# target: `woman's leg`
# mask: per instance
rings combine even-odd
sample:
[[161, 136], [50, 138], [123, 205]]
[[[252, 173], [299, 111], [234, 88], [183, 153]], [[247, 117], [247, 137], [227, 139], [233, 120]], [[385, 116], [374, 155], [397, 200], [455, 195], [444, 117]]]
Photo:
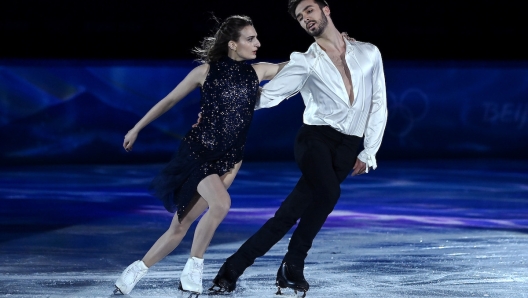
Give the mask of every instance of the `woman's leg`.
[[176, 213], [169, 228], [154, 244], [143, 258], [142, 262], [136, 261], [126, 268], [116, 282], [115, 287], [114, 294], [126, 294], [130, 293], [137, 283], [147, 272], [149, 267], [150, 267], [162, 259], [177, 247], [186, 233], [193, 221], [207, 208], [207, 204], [203, 198], [200, 198], [194, 206], [184, 218], [180, 224]]
[[[181, 223], [178, 220], [177, 214], [175, 214], [169, 228], [154, 244], [142, 259], [146, 266], [150, 267], [158, 262], [174, 250], [178, 246], [192, 224], [208, 207], [207, 201], [201, 196], [193, 207], [183, 219]], [[221, 177], [226, 190], [231, 185], [242, 162], [238, 162], [231, 172], [227, 173]], [[193, 241], [193, 248], [195, 245], [195, 241]], [[195, 239], [196, 237], [196, 231], [195, 233]]]
[[192, 224], [208, 207], [207, 202], [201, 196], [193, 207], [183, 219], [181, 223], [178, 220], [178, 215], [175, 213], [170, 226], [166, 232], [158, 239], [142, 259], [146, 266], [150, 267], [158, 262], [174, 250], [178, 246]]
[[209, 209], [200, 220], [196, 228], [191, 249], [191, 257], [195, 257], [202, 258], [217, 228], [227, 214], [231, 204], [231, 200], [227, 190], [232, 183], [237, 174], [242, 162], [238, 162], [232, 170], [221, 177], [217, 175], [211, 175], [202, 180], [198, 186], [198, 191], [200, 194], [209, 205]]

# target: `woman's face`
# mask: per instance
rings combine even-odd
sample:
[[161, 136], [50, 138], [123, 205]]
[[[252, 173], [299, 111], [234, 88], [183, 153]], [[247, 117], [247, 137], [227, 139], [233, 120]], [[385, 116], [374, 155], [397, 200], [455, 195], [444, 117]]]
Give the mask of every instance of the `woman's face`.
[[234, 59], [238, 61], [245, 60], [251, 60], [256, 58], [257, 51], [260, 46], [260, 42], [257, 38], [257, 34], [255, 28], [249, 25], [245, 27], [240, 31], [240, 37], [237, 42], [233, 42], [234, 49], [231, 50], [236, 50], [234, 53]]

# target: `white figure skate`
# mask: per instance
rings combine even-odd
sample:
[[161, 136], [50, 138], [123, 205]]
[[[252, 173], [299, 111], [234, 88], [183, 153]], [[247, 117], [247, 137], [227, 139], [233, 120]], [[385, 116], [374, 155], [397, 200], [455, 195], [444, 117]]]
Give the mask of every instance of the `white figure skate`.
[[138, 260], [133, 263], [126, 268], [121, 275], [116, 281], [115, 286], [114, 294], [120, 294], [125, 295], [130, 293], [138, 281], [147, 273], [149, 268], [145, 265], [143, 261]]
[[190, 292], [191, 294], [189, 297], [195, 296], [196, 297], [202, 293], [203, 289], [202, 285], [203, 265], [203, 259], [193, 257], [188, 259], [186, 264], [182, 272], [180, 279], [179, 289], [185, 292]]

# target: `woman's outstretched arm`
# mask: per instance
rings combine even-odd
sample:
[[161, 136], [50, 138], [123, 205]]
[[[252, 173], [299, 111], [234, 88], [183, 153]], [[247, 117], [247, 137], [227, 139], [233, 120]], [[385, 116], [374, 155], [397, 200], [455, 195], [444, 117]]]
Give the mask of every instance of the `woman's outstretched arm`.
[[138, 134], [143, 128], [173, 107], [177, 103], [197, 87], [202, 86], [209, 70], [209, 64], [203, 64], [193, 69], [172, 91], [149, 110], [126, 135], [123, 144], [126, 151], [131, 151]]

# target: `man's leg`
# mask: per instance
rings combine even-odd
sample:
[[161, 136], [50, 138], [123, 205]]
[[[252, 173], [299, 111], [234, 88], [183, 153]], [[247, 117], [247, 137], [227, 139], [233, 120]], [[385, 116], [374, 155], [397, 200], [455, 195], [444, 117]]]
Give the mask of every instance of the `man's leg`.
[[[302, 268], [304, 267], [304, 261], [313, 242], [313, 240], [324, 224], [328, 216], [333, 210], [340, 196], [340, 185], [351, 171], [356, 159], [357, 149], [361, 138], [347, 137], [338, 144], [333, 151], [331, 164], [327, 165], [322, 165], [318, 167], [311, 167], [304, 170], [303, 174], [314, 187], [316, 195], [313, 202], [302, 215], [299, 224], [295, 230], [290, 241], [287, 253], [284, 258], [284, 261]], [[331, 174], [328, 166], [332, 168]], [[311, 156], [308, 153], [307, 157]]]
[[306, 208], [306, 204], [303, 204], [302, 200], [311, 195], [311, 191], [308, 187], [306, 180], [302, 176], [295, 188], [285, 200], [275, 214], [275, 216], [271, 218], [252, 236], [231, 256], [224, 262], [213, 281], [213, 285], [209, 290], [217, 292], [231, 292], [235, 290], [237, 280], [247, 267], [251, 266], [256, 258], [262, 256], [287, 233], [290, 229], [297, 221]]
[[[278, 288], [278, 293], [281, 293], [281, 288], [289, 288], [306, 293], [309, 289], [309, 284], [305, 279], [303, 274], [304, 262], [304, 257], [298, 253], [290, 254], [292, 243], [296, 243], [303, 248], [305, 239], [317, 234], [318, 228], [318, 222], [314, 227], [309, 221], [313, 219], [304, 215], [311, 210], [321, 208], [318, 212], [323, 214], [332, 212], [325, 210], [335, 205], [340, 195], [340, 182], [336, 176], [333, 164], [333, 160], [336, 148], [340, 143], [341, 135], [335, 131], [330, 131], [336, 133], [331, 138], [322, 133], [328, 129], [320, 128], [315, 128], [316, 134], [307, 139], [304, 147], [300, 147], [301, 150], [296, 150], [296, 158], [299, 164], [304, 177], [309, 185], [312, 192], [311, 200], [305, 203], [307, 207], [305, 211], [301, 216], [301, 221], [295, 230], [290, 241], [289, 250], [277, 272], [276, 284]], [[327, 204], [321, 204], [317, 201], [323, 201]], [[304, 227], [300, 233], [298, 229]], [[324, 222], [326, 216], [321, 220]], [[304, 235], [308, 232], [308, 236]], [[321, 219], [316, 218], [316, 221]]]
[[[285, 235], [297, 221], [313, 201], [315, 191], [313, 179], [318, 179], [322, 177], [326, 182], [328, 175], [335, 185], [333, 188], [339, 190], [339, 181], [336, 179], [332, 164], [332, 152], [327, 141], [321, 131], [319, 127], [303, 125], [297, 135], [295, 145], [295, 156], [302, 175], [296, 186], [290, 194], [283, 202], [273, 217], [271, 218], [230, 257], [226, 261], [235, 264], [235, 269], [241, 273], [248, 267], [253, 264], [255, 259], [262, 256]], [[322, 183], [323, 187], [331, 183]], [[339, 196], [339, 192], [333, 196]], [[325, 189], [320, 191], [324, 193]]]
[[[313, 189], [303, 173], [297, 184], [293, 190], [283, 202], [275, 214], [275, 216], [271, 218], [230, 257], [226, 260], [238, 274], [242, 274], [246, 268], [252, 265], [256, 258], [261, 257], [273, 247], [278, 241], [282, 239], [305, 211], [307, 206], [311, 203], [313, 196]], [[309, 127], [303, 126], [297, 135], [295, 146], [296, 156], [312, 151], [310, 148], [313, 147], [314, 139], [316, 139], [318, 146], [322, 151], [326, 150], [322, 141], [317, 141], [318, 136], [311, 131]], [[331, 171], [332, 158], [330, 152], [319, 152], [319, 154], [314, 154], [310, 161], [319, 164], [328, 165]], [[302, 173], [305, 166], [299, 164]], [[296, 158], [299, 163], [303, 158]], [[329, 173], [335, 176], [333, 172]]]
[[232, 255], [226, 260], [235, 265], [236, 269], [241, 275], [245, 269], [253, 264], [255, 259], [262, 256], [272, 248], [276, 243], [282, 239], [285, 235], [296, 223], [307, 207], [306, 199], [311, 197], [312, 193], [305, 178], [301, 177], [295, 188], [282, 203], [275, 215], [271, 218]]

